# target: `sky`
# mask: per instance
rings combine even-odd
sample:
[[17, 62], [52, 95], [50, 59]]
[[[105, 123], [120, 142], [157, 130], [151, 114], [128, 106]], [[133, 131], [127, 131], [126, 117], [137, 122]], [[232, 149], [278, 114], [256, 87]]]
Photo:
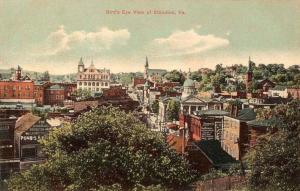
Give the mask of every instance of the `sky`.
[[[222, 63], [225, 67], [235, 64], [247, 64], [249, 57], [256, 63], [282, 63], [287, 66], [299, 64], [300, 56], [300, 0], [290, 0], [286, 1], [274, 0], [138, 0], [63, 0], [0, 0], [0, 68], [5, 69], [20, 65], [23, 69], [41, 72], [47, 70], [52, 74], [64, 74], [77, 72], [77, 67], [80, 57], [83, 57], [84, 62], [88, 67], [92, 60], [97, 68], [108, 68], [114, 73], [143, 71], [146, 56], [148, 56], [150, 68], [179, 69], [186, 71], [190, 68], [194, 70], [205, 67], [214, 68], [216, 64]], [[153, 14], [158, 12], [163, 12], [168, 14]]]

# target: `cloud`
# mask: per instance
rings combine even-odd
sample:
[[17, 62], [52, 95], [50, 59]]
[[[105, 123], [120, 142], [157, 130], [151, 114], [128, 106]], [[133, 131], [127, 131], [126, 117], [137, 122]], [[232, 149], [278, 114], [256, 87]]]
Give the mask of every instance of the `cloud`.
[[152, 43], [153, 47], [153, 50], [158, 50], [158, 53], [163, 54], [165, 54], [162, 56], [167, 56], [182, 55], [199, 53], [218, 48], [228, 46], [229, 44], [229, 40], [220, 37], [216, 37], [216, 36], [212, 34], [204, 35], [200, 35], [193, 29], [186, 31], [178, 31], [174, 32], [168, 37], [164, 38], [160, 38], [154, 39]]
[[49, 34], [45, 42], [38, 48], [42, 53], [44, 55], [56, 55], [67, 51], [79, 49], [88, 49], [92, 51], [96, 51], [107, 50], [111, 49], [112, 46], [116, 44], [119, 45], [125, 45], [130, 37], [130, 33], [127, 29], [113, 30], [106, 27], [101, 27], [97, 32], [75, 31], [68, 33], [66, 32], [64, 26], [60, 26], [57, 30]]

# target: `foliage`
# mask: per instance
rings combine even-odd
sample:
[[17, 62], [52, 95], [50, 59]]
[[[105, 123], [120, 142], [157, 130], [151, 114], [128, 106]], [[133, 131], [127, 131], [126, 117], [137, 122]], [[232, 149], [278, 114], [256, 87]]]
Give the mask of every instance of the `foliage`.
[[166, 113], [168, 122], [169, 121], [177, 120], [176, 121], [179, 119], [180, 103], [177, 101], [173, 100], [169, 100], [167, 106]]
[[92, 95], [90, 90], [84, 89], [79, 89], [75, 90], [73, 93], [72, 91], [72, 96], [74, 96], [78, 99], [83, 100], [92, 98]]
[[277, 130], [277, 132], [272, 132], [259, 138], [257, 144], [248, 154], [246, 158], [250, 166], [251, 172], [249, 183], [250, 183], [251, 188], [255, 189], [286, 190], [296, 190], [300, 186], [299, 182], [300, 172], [300, 114], [299, 112], [300, 106], [299, 100], [285, 105], [280, 105], [271, 110], [261, 110], [258, 115], [259, 119], [272, 121], [271, 126], [273, 130]]
[[33, 108], [31, 112], [33, 113], [31, 114], [41, 117], [42, 121], [43, 120], [47, 119], [48, 115], [49, 110], [48, 112], [48, 110], [43, 110], [35, 108]]
[[157, 132], [153, 132], [148, 129], [137, 119], [131, 114], [127, 114], [119, 109], [112, 107], [102, 107], [91, 111], [81, 115], [75, 123], [53, 131], [46, 139], [42, 140], [43, 150], [48, 158], [46, 163], [34, 167], [27, 171], [13, 177], [8, 184], [10, 190], [113, 190], [113, 185], [122, 190], [128, 190], [137, 188], [141, 185], [147, 187], [152, 185], [148, 190], [158, 190], [159, 186], [154, 185], [161, 185], [163, 187], [184, 185], [190, 182], [193, 177], [190, 170], [187, 161], [170, 148], [164, 140], [162, 135]]
[[153, 113], [158, 113], [159, 111], [159, 104], [158, 100], [154, 100], [154, 101], [151, 106], [151, 109]]
[[184, 83], [185, 79], [184, 75], [182, 75], [184, 74], [176, 70], [172, 70], [172, 71], [165, 74], [164, 77], [166, 79], [172, 82], [178, 82], [182, 85]]

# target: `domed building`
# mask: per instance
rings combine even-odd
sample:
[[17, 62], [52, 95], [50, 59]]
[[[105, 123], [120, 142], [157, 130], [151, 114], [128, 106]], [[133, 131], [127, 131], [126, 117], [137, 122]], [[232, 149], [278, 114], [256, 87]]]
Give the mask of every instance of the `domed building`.
[[187, 76], [187, 78], [184, 83], [183, 86], [182, 98], [185, 98], [191, 95], [194, 95], [195, 93], [195, 85], [194, 81], [190, 78], [191, 74], [190, 71]]

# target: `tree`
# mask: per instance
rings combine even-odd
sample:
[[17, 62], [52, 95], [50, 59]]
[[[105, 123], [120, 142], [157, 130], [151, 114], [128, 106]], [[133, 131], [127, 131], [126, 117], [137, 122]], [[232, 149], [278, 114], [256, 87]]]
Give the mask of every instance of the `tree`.
[[80, 116], [76, 122], [59, 129], [55, 129], [46, 139], [42, 140], [43, 151], [47, 157], [47, 161], [43, 164], [34, 166], [29, 170], [14, 176], [9, 180], [8, 184], [9, 190], [119, 190], [129, 190], [141, 185], [147, 187], [151, 185], [160, 185], [165, 187], [185, 185], [191, 181], [193, 177], [190, 170], [187, 161], [168, 146], [162, 135], [149, 129], [131, 114], [127, 114], [119, 109], [110, 106], [95, 109]]
[[154, 113], [158, 113], [159, 111], [159, 104], [158, 100], [156, 100], [152, 103], [151, 108], [152, 112]]
[[169, 100], [167, 106], [167, 110], [166, 112], [167, 116], [167, 120], [170, 121], [176, 120], [176, 122], [179, 118], [180, 104], [178, 101], [173, 100]]
[[185, 79], [184, 75], [180, 72], [176, 70], [172, 70], [172, 71], [165, 74], [164, 77], [166, 79], [173, 82], [180, 82], [178, 83], [183, 84]]
[[[300, 102], [292, 102], [287, 105], [280, 105], [271, 110], [261, 110], [258, 115], [258, 118], [264, 120], [268, 120], [271, 127], [270, 133], [259, 138], [256, 146], [248, 153], [247, 160], [250, 166], [251, 172], [249, 180], [250, 186], [255, 190], [298, 190], [300, 185], [299, 181], [300, 173], [300, 116], [299, 112], [300, 106]], [[277, 130], [275, 134], [273, 130]]]
[[72, 94], [72, 96], [73, 96], [77, 97], [75, 98], [84, 99], [82, 100], [92, 98], [92, 95], [90, 90], [84, 89], [79, 89], [75, 90]]

